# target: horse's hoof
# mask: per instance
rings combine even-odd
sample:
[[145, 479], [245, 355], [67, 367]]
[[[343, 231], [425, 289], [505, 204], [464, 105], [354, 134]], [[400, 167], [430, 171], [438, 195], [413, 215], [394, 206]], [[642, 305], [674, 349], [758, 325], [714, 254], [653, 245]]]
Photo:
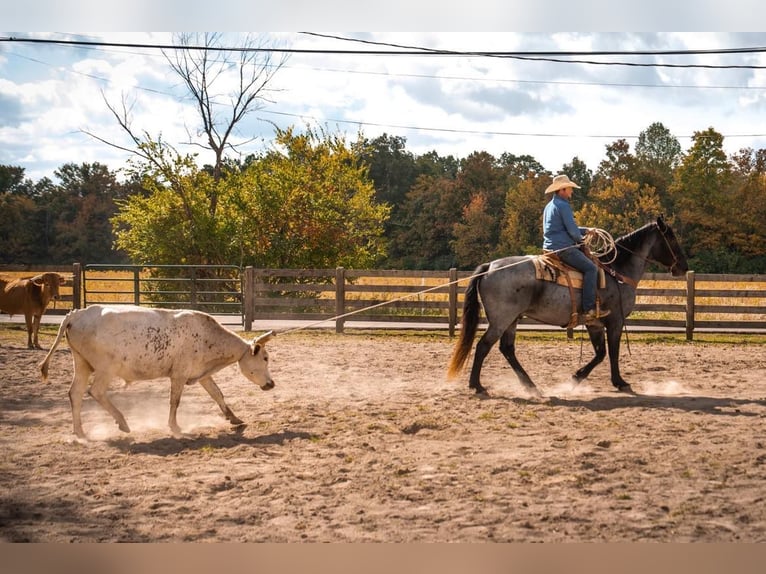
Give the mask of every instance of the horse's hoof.
[[490, 396], [488, 392], [485, 388], [481, 387], [482, 388], [475, 388], [475, 396], [479, 398], [489, 398]]
[[617, 388], [618, 392], [626, 393], [627, 394], [635, 395], [637, 394], [632, 388], [630, 384], [624, 383], [626, 384], [619, 385]]

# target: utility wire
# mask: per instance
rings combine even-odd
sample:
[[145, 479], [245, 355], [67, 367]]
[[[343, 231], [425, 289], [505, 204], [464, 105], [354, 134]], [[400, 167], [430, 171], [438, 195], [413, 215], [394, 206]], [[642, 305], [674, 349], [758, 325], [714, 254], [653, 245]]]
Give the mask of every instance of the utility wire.
[[563, 57], [587, 55], [687, 55], [732, 54], [766, 53], [766, 47], [760, 47], [702, 50], [630, 51], [456, 51], [431, 49], [427, 48], [387, 50], [358, 50], [227, 47], [162, 44], [124, 43], [95, 41], [7, 37], [0, 37], [0, 42], [32, 43], [53, 45], [113, 47], [170, 50], [197, 50], [213, 52], [252, 52], [298, 54], [396, 56], [444, 56], [505, 58], [532, 61], [545, 61], [557, 63], [641, 67], [726, 69], [766, 69], [766, 66], [743, 64], [716, 65], [712, 64], [685, 64], [626, 62], [565, 59]]

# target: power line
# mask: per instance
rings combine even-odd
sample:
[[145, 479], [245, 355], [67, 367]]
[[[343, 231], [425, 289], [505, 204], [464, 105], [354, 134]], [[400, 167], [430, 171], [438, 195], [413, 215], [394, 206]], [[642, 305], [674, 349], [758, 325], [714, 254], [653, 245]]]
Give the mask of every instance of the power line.
[[[303, 119], [309, 119], [316, 122], [325, 122], [392, 129], [398, 129], [411, 131], [466, 134], [488, 136], [521, 137], [579, 138], [597, 139], [637, 139], [638, 135], [575, 134], [546, 133], [474, 130], [466, 129], [428, 127], [389, 124], [367, 121], [347, 120], [335, 118], [320, 118], [303, 114], [265, 110], [260, 110], [259, 112], [273, 115]], [[104, 78], [90, 74], [62, 68], [63, 71], [107, 83], [112, 83], [108, 78]], [[766, 134], [739, 134], [725, 135], [721, 134], [726, 138], [747, 138], [766, 137]], [[10, 52], [7, 54], [55, 68], [52, 64], [30, 57]], [[171, 97], [176, 97], [172, 94], [154, 89], [135, 86], [135, 89]], [[538, 83], [569, 84], [569, 82], [549, 82], [537, 81]], [[503, 81], [536, 82], [527, 80], [505, 80]], [[461, 79], [477, 80], [482, 78], [452, 78]], [[666, 86], [641, 86], [634, 87], [668, 87]], [[681, 138], [691, 138], [694, 136], [675, 136]], [[354, 72], [358, 73], [367, 73], [376, 74], [376, 72]], [[692, 87], [709, 87], [707, 86], [688, 86]], [[598, 86], [602, 84], [585, 84]], [[340, 71], [346, 73], [352, 71]], [[580, 84], [573, 82], [571, 84]]]
[[[416, 131], [450, 133], [492, 136], [535, 137], [566, 138], [609, 139], [638, 139], [639, 135], [579, 134], [547, 133], [496, 131], [472, 130], [466, 129], [425, 127], [406, 125], [385, 124], [365, 121], [346, 120], [333, 118], [318, 118], [314, 116], [266, 110], [259, 110], [260, 113], [314, 120], [316, 122], [326, 122], [395, 129]], [[720, 134], [725, 138], [755, 138], [766, 137], [766, 134], [734, 134], [728, 135]], [[688, 136], [674, 136], [678, 138], [694, 138], [689, 134]]]
[[126, 43], [95, 41], [5, 37], [0, 37], [0, 42], [33, 43], [55, 45], [98, 47], [112, 47], [169, 50], [185, 50], [219, 52], [249, 52], [328, 55], [406, 56], [439, 56], [482, 57], [504, 58], [531, 61], [545, 61], [557, 63], [641, 67], [726, 69], [766, 69], [766, 66], [746, 64], [678, 64], [650, 62], [624, 62], [566, 59], [563, 57], [588, 56], [625, 55], [631, 56], [642, 55], [711, 55], [765, 53], [766, 47], [759, 47], [701, 50], [610, 51], [459, 51], [424, 48], [388, 50], [358, 50], [230, 47], [160, 44]]

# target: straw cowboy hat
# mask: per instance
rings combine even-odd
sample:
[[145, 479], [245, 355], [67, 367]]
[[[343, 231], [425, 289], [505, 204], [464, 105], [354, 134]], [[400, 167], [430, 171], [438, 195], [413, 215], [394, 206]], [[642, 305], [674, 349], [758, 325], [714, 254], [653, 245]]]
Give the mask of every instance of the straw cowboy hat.
[[560, 174], [555, 176], [551, 184], [545, 189], [545, 194], [551, 193], [565, 188], [571, 187], [575, 188], [580, 189], [580, 186], [570, 180], [568, 176], [564, 174]]

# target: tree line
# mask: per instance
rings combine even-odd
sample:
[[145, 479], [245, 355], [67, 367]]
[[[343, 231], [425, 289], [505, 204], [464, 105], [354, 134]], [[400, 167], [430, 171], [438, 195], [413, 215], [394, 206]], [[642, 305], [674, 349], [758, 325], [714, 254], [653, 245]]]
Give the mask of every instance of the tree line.
[[548, 198], [543, 192], [556, 173], [565, 173], [582, 187], [571, 198], [578, 224], [599, 227], [618, 237], [664, 214], [675, 230], [696, 272], [764, 273], [766, 261], [766, 150], [745, 148], [728, 157], [723, 148], [724, 137], [711, 127], [695, 133], [686, 152], [662, 123], [653, 123], [640, 134], [633, 149], [622, 138], [605, 146], [605, 157], [593, 171], [577, 157], [551, 172], [531, 156], [504, 153], [498, 157], [480, 150], [460, 159], [433, 151], [418, 156], [407, 150], [405, 138], [386, 134], [369, 140], [360, 133], [355, 141], [315, 128], [277, 130], [271, 148], [260, 154], [198, 167], [195, 156], [181, 154], [165, 142], [152, 140], [148, 134], [135, 140], [139, 152], [116, 172], [99, 163], [65, 164], [37, 182], [26, 177], [23, 166], [0, 165], [0, 264], [140, 263], [167, 264], [232, 264], [257, 267], [446, 269], [454, 266], [466, 270], [500, 255], [540, 253], [542, 240], [541, 213]]

